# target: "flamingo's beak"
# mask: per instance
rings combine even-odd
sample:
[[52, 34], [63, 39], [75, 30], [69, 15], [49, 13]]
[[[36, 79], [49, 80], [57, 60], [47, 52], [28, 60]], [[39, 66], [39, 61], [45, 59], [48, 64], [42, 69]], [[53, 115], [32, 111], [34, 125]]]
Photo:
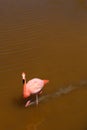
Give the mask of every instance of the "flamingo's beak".
[[49, 80], [42, 80], [44, 81], [44, 85], [45, 84], [49, 83]]

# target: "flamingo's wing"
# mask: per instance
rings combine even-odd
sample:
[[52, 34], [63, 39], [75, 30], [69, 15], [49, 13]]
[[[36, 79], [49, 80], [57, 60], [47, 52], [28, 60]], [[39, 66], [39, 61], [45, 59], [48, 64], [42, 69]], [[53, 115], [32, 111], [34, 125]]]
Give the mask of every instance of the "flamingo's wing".
[[31, 80], [27, 83], [28, 90], [29, 89], [30, 90], [32, 94], [39, 93], [37, 92], [41, 91], [42, 87], [43, 89], [44, 84], [43, 80], [35, 78]]

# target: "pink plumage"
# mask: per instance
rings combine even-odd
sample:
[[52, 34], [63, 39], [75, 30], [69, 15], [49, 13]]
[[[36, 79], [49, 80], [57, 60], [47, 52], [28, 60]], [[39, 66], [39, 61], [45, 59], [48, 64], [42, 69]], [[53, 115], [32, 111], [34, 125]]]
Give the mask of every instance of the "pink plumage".
[[44, 80], [38, 79], [39, 78], [35, 78], [30, 80], [29, 80], [27, 84], [26, 83], [26, 88], [32, 93], [30, 94], [34, 94], [40, 92], [44, 86]]

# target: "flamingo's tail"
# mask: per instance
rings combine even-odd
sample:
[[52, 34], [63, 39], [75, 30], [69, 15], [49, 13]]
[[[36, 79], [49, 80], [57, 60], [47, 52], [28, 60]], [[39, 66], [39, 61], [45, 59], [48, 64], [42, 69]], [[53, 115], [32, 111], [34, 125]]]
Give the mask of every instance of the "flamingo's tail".
[[45, 84], [49, 83], [49, 80], [42, 80], [44, 81], [44, 85]]

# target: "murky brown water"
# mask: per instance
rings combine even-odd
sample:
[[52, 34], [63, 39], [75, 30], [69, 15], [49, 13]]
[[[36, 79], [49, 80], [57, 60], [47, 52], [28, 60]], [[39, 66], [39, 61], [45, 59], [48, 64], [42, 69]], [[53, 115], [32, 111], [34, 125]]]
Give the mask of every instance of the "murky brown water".
[[[87, 96], [87, 83], [85, 83], [85, 87], [81, 83], [87, 80], [87, 4], [86, 0], [25, 0], [0, 0], [0, 62], [0, 86], [1, 84], [0, 91], [0, 129], [5, 130], [49, 130], [47, 129], [54, 130], [86, 130], [87, 128], [87, 102], [86, 104]], [[28, 80], [34, 77], [45, 78], [49, 79], [50, 82], [45, 89], [42, 95], [43, 96], [46, 94], [56, 93], [61, 87], [66, 88], [70, 85], [74, 84], [79, 89], [76, 89], [63, 95], [53, 98], [45, 102], [40, 102], [38, 109], [34, 104], [32, 107], [25, 109], [21, 99], [22, 89], [21, 72], [25, 71], [27, 75], [27, 80]]]

